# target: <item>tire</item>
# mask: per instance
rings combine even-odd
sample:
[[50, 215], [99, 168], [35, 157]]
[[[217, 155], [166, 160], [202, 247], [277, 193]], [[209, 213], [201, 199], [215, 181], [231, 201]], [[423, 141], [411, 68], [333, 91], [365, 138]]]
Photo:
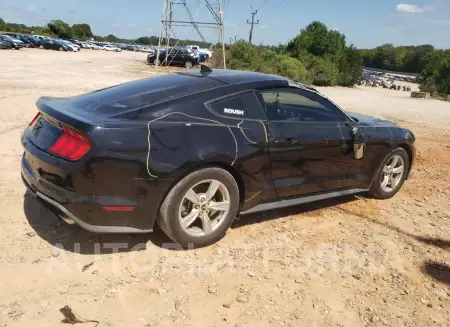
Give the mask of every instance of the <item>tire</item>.
[[44, 46], [42, 45], [39, 46], [40, 49], [44, 49]]
[[193, 67], [193, 65], [191, 61], [186, 61], [185, 64], [185, 68], [188, 68], [189, 69]]
[[[212, 167], [202, 169], [194, 172], [185, 177], [174, 186], [167, 195], [160, 208], [159, 215], [157, 221], [164, 233], [175, 242], [185, 247], [189, 245], [202, 246], [214, 243], [221, 239], [234, 221], [239, 207], [239, 191], [237, 183], [231, 174], [224, 170], [219, 168]], [[198, 195], [198, 205], [194, 205], [186, 196], [191, 189]], [[220, 203], [225, 204], [229, 208], [216, 211], [208, 211], [208, 206]], [[220, 185], [209, 201], [207, 190], [211, 188], [212, 183], [219, 183]], [[188, 216], [194, 217], [191, 223], [187, 227], [182, 227], [181, 221], [185, 221]], [[203, 224], [204, 220], [208, 219], [211, 224]], [[210, 227], [208, 231], [207, 225]]]
[[[409, 173], [410, 161], [409, 157], [406, 151], [402, 148], [395, 148], [383, 161], [379, 168], [375, 179], [368, 193], [375, 198], [380, 199], [387, 199], [393, 197], [401, 188]], [[397, 158], [397, 162], [396, 167], [399, 167], [399, 162], [402, 161], [403, 165], [403, 170], [400, 176], [392, 172], [384, 172], [391, 170], [386, 166], [389, 166], [392, 170], [392, 165], [394, 158]], [[389, 183], [383, 188], [383, 184], [388, 174], [394, 174], [390, 176], [392, 176], [394, 180], [394, 186], [393, 188], [388, 176]]]
[[161, 63], [160, 59], [155, 59], [153, 63], [155, 66], [160, 66], [161, 64]]
[[59, 51], [63, 51], [63, 48], [61, 47], [57, 50]]

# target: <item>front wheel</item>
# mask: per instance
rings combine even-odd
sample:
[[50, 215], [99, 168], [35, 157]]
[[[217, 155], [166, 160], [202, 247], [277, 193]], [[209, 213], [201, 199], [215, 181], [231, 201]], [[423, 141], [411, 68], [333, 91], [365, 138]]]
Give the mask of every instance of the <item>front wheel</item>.
[[192, 68], [193, 65], [191, 61], [186, 61], [185, 66], [185, 68], [189, 68], [188, 69]]
[[385, 159], [378, 170], [375, 180], [369, 192], [369, 194], [378, 199], [387, 199], [392, 197], [399, 191], [408, 175], [410, 164], [409, 156], [403, 148], [397, 148], [390, 153]]
[[61, 47], [57, 50], [59, 51], [63, 51], [63, 48]]
[[39, 46], [40, 49], [44, 49], [44, 46], [42, 45]]
[[219, 168], [206, 168], [194, 172], [187, 176], [175, 185], [170, 191], [161, 206], [158, 218], [158, 223], [163, 231], [174, 241], [184, 246], [193, 245], [199, 246], [214, 243], [222, 238], [235, 219], [239, 205], [239, 191], [237, 183], [231, 174], [224, 170]]

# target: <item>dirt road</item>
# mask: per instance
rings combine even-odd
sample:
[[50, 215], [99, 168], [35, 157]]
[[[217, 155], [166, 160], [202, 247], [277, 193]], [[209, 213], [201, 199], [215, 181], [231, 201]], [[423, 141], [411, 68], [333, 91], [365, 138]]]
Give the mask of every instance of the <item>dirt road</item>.
[[[41, 95], [72, 95], [155, 74], [150, 67], [143, 64], [145, 53], [86, 51], [79, 53], [63, 53], [41, 50], [23, 49], [19, 51], [0, 51], [0, 241], [3, 246], [0, 255], [0, 326], [64, 326], [61, 310], [67, 304], [81, 321], [90, 320], [84, 326], [120, 326], [346, 326], [448, 326], [450, 313], [450, 103], [428, 100], [411, 100], [405, 92], [366, 88], [347, 89], [331, 88], [321, 90], [340, 105], [351, 110], [393, 119], [414, 131], [417, 138], [418, 154], [414, 177], [395, 198], [383, 202], [368, 198], [350, 197], [245, 217], [236, 222], [226, 237], [214, 246], [181, 252], [158, 231], [148, 236], [94, 235], [73, 226], [67, 226], [28, 196], [20, 178], [21, 132], [36, 112], [35, 101]], [[65, 318], [68, 323], [77, 321]]]

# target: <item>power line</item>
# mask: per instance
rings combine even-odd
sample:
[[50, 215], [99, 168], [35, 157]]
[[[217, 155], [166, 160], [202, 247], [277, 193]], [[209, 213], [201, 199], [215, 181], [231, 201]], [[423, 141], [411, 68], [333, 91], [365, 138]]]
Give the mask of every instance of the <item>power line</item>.
[[264, 6], [265, 5], [267, 4], [269, 0], [267, 0], [255, 11], [260, 11]]
[[286, 0], [281, 0], [279, 4], [273, 9], [267, 14], [269, 14], [273, 13], [276, 9], [282, 5]]

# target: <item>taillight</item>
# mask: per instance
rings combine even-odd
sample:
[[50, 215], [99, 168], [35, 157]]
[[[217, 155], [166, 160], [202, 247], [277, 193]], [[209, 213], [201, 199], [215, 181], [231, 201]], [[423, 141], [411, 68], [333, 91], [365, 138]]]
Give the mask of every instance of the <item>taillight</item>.
[[63, 127], [63, 132], [48, 150], [52, 153], [67, 159], [72, 160], [79, 160], [90, 150], [91, 146], [89, 139], [85, 136], [75, 131], [65, 127]]
[[33, 127], [35, 123], [36, 123], [40, 116], [41, 115], [40, 112], [38, 112], [29, 124], [30, 127]]

